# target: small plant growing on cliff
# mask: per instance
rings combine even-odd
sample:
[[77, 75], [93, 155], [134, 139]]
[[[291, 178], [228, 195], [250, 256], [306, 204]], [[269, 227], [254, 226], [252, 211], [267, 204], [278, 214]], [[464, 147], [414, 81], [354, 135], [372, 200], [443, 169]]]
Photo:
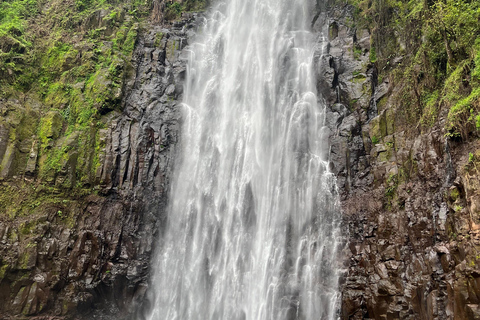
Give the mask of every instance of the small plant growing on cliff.
[[478, 153], [469, 153], [468, 160], [467, 164], [465, 166], [465, 170], [468, 170], [473, 169], [478, 170], [477, 167], [478, 159], [479, 161]]
[[165, 18], [168, 20], [173, 20], [179, 17], [182, 11], [182, 7], [180, 3], [176, 2], [172, 2], [174, 3], [167, 3], [166, 8]]
[[159, 47], [164, 36], [165, 35], [161, 32], [157, 33], [156, 32], [154, 44], [155, 47]]
[[360, 56], [362, 55], [362, 51], [360, 47], [354, 46], [353, 51], [354, 55], [354, 59], [359, 60], [360, 60]]
[[376, 51], [375, 47], [372, 46], [370, 50], [369, 59], [371, 63], [375, 63], [377, 59]]
[[475, 159], [475, 155], [473, 153], [469, 153], [469, 161], [468, 159], [469, 163], [473, 163]]
[[371, 139], [373, 145], [374, 144], [375, 145], [379, 143], [379, 139], [375, 136], [374, 135]]
[[385, 197], [386, 203], [386, 207], [387, 209], [391, 209], [392, 205], [392, 201], [394, 198], [400, 181], [399, 174], [390, 174], [386, 181]]

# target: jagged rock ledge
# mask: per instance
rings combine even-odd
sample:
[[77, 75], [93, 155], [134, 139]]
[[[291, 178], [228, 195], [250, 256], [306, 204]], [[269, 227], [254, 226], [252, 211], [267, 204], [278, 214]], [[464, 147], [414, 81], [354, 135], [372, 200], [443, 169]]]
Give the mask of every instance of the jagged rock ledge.
[[[49, 148], [65, 148], [59, 172], [46, 178], [38, 173], [38, 145], [42, 143], [37, 136], [36, 126], [46, 126], [30, 119], [38, 119], [43, 105], [29, 97], [24, 99], [0, 101], [3, 120], [0, 124], [1, 202], [16, 208], [0, 218], [0, 301], [0, 315], [4, 319], [26, 316], [32, 317], [46, 315], [59, 318], [112, 319], [130, 319], [143, 302], [148, 285], [150, 262], [155, 240], [165, 219], [168, 187], [177, 143], [180, 124], [179, 102], [182, 96], [186, 59], [184, 49], [195, 32], [198, 23], [197, 14], [188, 13], [168, 29], [158, 26], [152, 26], [139, 35], [131, 61], [132, 69], [124, 82], [118, 107], [106, 111], [100, 120], [106, 125], [92, 134], [97, 144], [79, 143], [76, 135], [68, 136], [69, 141], [54, 142], [60, 137], [62, 117], [53, 111], [44, 134], [51, 140]], [[86, 166], [94, 167], [92, 177], [78, 189], [78, 170]]]
[[[331, 159], [333, 169], [336, 174], [341, 195], [346, 238], [345, 259], [345, 273], [342, 288], [342, 319], [480, 319], [480, 275], [478, 250], [480, 243], [478, 211], [479, 205], [478, 172], [473, 161], [469, 161], [469, 152], [479, 150], [479, 141], [458, 142], [445, 137], [445, 122], [447, 110], [441, 111], [435, 124], [427, 130], [421, 131], [406, 116], [397, 94], [404, 84], [401, 79], [394, 82], [394, 77], [387, 75], [379, 79], [376, 64], [371, 62], [372, 33], [356, 22], [353, 6], [340, 3], [324, 11], [315, 22], [314, 27], [318, 33], [323, 22], [327, 21], [329, 42], [326, 52], [319, 51], [317, 55], [318, 89], [327, 101], [327, 125], [330, 129]], [[397, 47], [407, 47], [395, 34], [380, 34], [379, 43], [395, 43]], [[404, 58], [399, 52], [390, 59], [393, 70]]]

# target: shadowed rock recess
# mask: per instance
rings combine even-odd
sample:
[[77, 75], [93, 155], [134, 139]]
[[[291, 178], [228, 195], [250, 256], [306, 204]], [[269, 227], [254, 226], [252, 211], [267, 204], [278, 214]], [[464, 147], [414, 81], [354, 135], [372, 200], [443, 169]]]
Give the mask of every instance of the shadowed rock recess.
[[[81, 132], [65, 134], [65, 114], [55, 109], [45, 112], [41, 101], [24, 94], [0, 99], [0, 315], [2, 319], [43, 316], [61, 319], [135, 319], [137, 310], [142, 308], [150, 274], [150, 259], [164, 224], [167, 195], [181, 123], [180, 109], [185, 71], [185, 49], [203, 17], [196, 14], [186, 14], [168, 28], [153, 25], [139, 32], [135, 47], [120, 86], [100, 77], [80, 89], [84, 92], [103, 85], [115, 87], [114, 101], [105, 109], [100, 108], [100, 125], [93, 125]], [[318, 2], [318, 12], [312, 22], [313, 31], [320, 34], [324, 25], [329, 26], [328, 53], [318, 51], [314, 57], [318, 91], [327, 101], [327, 125], [330, 131], [330, 158], [332, 170], [336, 174], [342, 202], [344, 226], [348, 239], [343, 255], [345, 259], [342, 286], [341, 319], [480, 319], [480, 184], [477, 166], [480, 160], [478, 139], [445, 138], [448, 110], [439, 109], [432, 125], [421, 128], [407, 116], [398, 94], [408, 83], [393, 76], [393, 70], [401, 65], [406, 55], [400, 51], [388, 55], [388, 63], [376, 61], [375, 55], [382, 57], [379, 44], [393, 41], [398, 47], [409, 48], [408, 40], [387, 31], [379, 37], [379, 28], [361, 27], [354, 5]], [[152, 19], [158, 22], [164, 18], [154, 11]], [[164, 3], [155, 1], [156, 11]]]

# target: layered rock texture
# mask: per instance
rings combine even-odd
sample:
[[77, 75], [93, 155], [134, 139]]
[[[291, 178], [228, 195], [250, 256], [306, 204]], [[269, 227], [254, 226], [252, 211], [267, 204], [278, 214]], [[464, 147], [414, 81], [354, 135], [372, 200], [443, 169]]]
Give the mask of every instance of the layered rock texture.
[[[331, 159], [341, 193], [345, 227], [348, 234], [345, 252], [346, 266], [343, 288], [342, 319], [480, 319], [479, 216], [479, 206], [477, 159], [479, 144], [477, 138], [453, 139], [446, 128], [448, 110], [444, 106], [434, 113], [436, 117], [429, 126], [422, 126], [418, 118], [412, 122], [405, 103], [399, 95], [406, 83], [405, 79], [393, 77], [394, 70], [401, 67], [402, 60], [409, 54], [399, 49], [408, 46], [394, 33], [381, 35], [358, 22], [358, 9], [349, 5], [337, 5], [326, 9], [314, 24], [314, 28], [320, 28], [325, 20], [329, 25], [329, 49], [326, 55], [318, 57], [318, 90], [322, 92], [329, 103], [327, 120], [331, 133]], [[371, 61], [375, 36], [383, 41], [396, 43], [398, 51], [391, 54], [386, 63]]]
[[[140, 318], [155, 240], [164, 225], [167, 194], [181, 122], [180, 113], [185, 63], [185, 49], [199, 20], [192, 14], [179, 15], [175, 6], [167, 7], [163, 1], [152, 1], [150, 22], [142, 27], [134, 19], [128, 20], [128, 10], [96, 10], [75, 27], [90, 35], [94, 44], [76, 41], [69, 48], [59, 44], [49, 52], [59, 64], [44, 59], [44, 66], [59, 77], [48, 80], [48, 89], [39, 96], [24, 88], [15, 94], [2, 93], [0, 103], [0, 305], [0, 319], [45, 316], [83, 319]], [[387, 28], [394, 11], [369, 9], [374, 19], [367, 23], [360, 16], [362, 1], [319, 2], [319, 11], [312, 20], [313, 31], [328, 37], [326, 52], [320, 46], [315, 57], [319, 91], [328, 103], [327, 125], [330, 131], [332, 169], [337, 175], [345, 222], [344, 276], [341, 319], [480, 319], [480, 203], [478, 169], [480, 165], [480, 148], [476, 128], [469, 125], [477, 115], [478, 96], [471, 98], [468, 114], [453, 118], [441, 91], [424, 98], [416, 88], [427, 87], [431, 76], [421, 66], [405, 67], [415, 45], [424, 41], [413, 28], [410, 39]], [[435, 62], [448, 68], [462, 67], [456, 86], [462, 85], [459, 95], [471, 96], [474, 64], [456, 62], [446, 34], [445, 61]], [[13, 67], [10, 60], [0, 60], [1, 79], [21, 79], [21, 72]], [[27, 43], [6, 38], [0, 49], [24, 52]], [[82, 77], [83, 67], [90, 71], [83, 81], [72, 81], [71, 77]], [[165, 29], [165, 15], [178, 20]], [[68, 73], [75, 65], [81, 65], [73, 74]], [[53, 1], [48, 10], [54, 10], [57, 2]]]
[[[26, 95], [22, 99], [8, 98], [0, 101], [0, 157], [1, 161], [0, 204], [0, 318], [46, 315], [79, 319], [136, 318], [135, 312], [143, 302], [147, 286], [151, 256], [154, 249], [154, 242], [165, 220], [166, 196], [178, 140], [180, 102], [186, 61], [180, 55], [195, 27], [193, 14], [187, 14], [167, 29], [153, 25], [137, 36], [135, 49], [127, 66], [132, 70], [123, 78], [117, 99], [99, 118], [100, 125], [91, 125], [87, 130], [66, 132], [66, 120], [61, 111], [52, 110], [45, 114], [46, 106]], [[98, 86], [112, 86], [111, 80], [97, 77]], [[59, 153], [55, 168], [51, 168], [51, 154]]]

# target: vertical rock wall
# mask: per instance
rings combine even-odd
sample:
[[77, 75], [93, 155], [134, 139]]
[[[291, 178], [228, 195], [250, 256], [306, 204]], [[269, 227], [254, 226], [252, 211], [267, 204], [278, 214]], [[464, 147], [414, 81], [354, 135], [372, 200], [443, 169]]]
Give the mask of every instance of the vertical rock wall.
[[[154, 249], [153, 243], [165, 219], [164, 210], [180, 123], [179, 110], [185, 67], [181, 49], [187, 44], [195, 26], [190, 16], [167, 30], [157, 26], [140, 35], [117, 108], [104, 111], [101, 129], [93, 128], [87, 140], [74, 134], [62, 140], [63, 116], [55, 110], [41, 117], [42, 105], [32, 97], [0, 101], [0, 204], [4, 210], [0, 219], [0, 301], [0, 317], [49, 315], [90, 319], [131, 318], [147, 290], [150, 257]], [[444, 138], [445, 112], [441, 113], [436, 122], [429, 130], [419, 131], [408, 121], [395, 97], [402, 85], [388, 76], [379, 79], [376, 64], [370, 62], [372, 32], [355, 25], [354, 7], [341, 4], [324, 9], [313, 19], [313, 28], [319, 33], [326, 24], [329, 41], [327, 52], [318, 51], [315, 57], [318, 80], [317, 88], [328, 102], [332, 168], [337, 175], [341, 193], [347, 238], [342, 310], [342, 319], [480, 319], [479, 220], [479, 184], [477, 164], [480, 155], [478, 141], [460, 142]], [[40, 145], [47, 148], [65, 148], [57, 164], [62, 167], [55, 176], [42, 176], [37, 169], [43, 160], [39, 152]], [[397, 55], [391, 59], [391, 68], [400, 63], [404, 57]], [[402, 45], [393, 34], [384, 34], [385, 39]], [[92, 172], [84, 181], [77, 172]], [[75, 188], [79, 181], [84, 188]]]
[[[179, 103], [182, 95], [185, 64], [182, 51], [195, 28], [195, 15], [186, 15], [183, 20], [175, 23], [170, 29], [154, 26], [140, 35], [122, 90], [122, 100], [116, 110], [107, 110], [100, 120], [103, 124], [100, 129], [92, 128], [92, 142], [78, 141], [78, 135], [72, 134], [67, 142], [61, 141], [62, 115], [53, 111], [39, 122], [42, 105], [28, 96], [23, 101], [10, 99], [0, 102], [2, 113], [0, 120], [1, 201], [5, 211], [0, 220], [0, 318], [49, 315], [69, 318], [130, 319], [141, 304], [148, 285], [150, 258], [155, 246], [154, 242], [165, 220], [164, 214], [180, 124]], [[45, 177], [38, 172], [38, 145], [42, 143], [37, 136], [39, 129], [49, 140], [52, 148], [62, 147], [61, 170], [53, 176]], [[80, 174], [86, 166], [91, 175], [79, 187]]]
[[[318, 87], [329, 103], [328, 125], [331, 131], [331, 159], [341, 193], [345, 225], [348, 235], [345, 253], [346, 262], [343, 288], [342, 319], [480, 319], [480, 290], [478, 216], [478, 174], [474, 155], [479, 145], [478, 141], [462, 142], [450, 140], [444, 137], [446, 111], [442, 111], [435, 124], [428, 130], [420, 131], [415, 123], [410, 123], [395, 96], [403, 84], [401, 80], [394, 83], [393, 76], [388, 75], [379, 80], [376, 64], [371, 62], [371, 32], [356, 25], [353, 6], [338, 4], [323, 11], [313, 25], [318, 30], [326, 21], [329, 26], [329, 45], [327, 55], [317, 55]], [[384, 34], [382, 43], [392, 42], [402, 46], [394, 34]], [[390, 59], [393, 70], [404, 58], [399, 54]]]

